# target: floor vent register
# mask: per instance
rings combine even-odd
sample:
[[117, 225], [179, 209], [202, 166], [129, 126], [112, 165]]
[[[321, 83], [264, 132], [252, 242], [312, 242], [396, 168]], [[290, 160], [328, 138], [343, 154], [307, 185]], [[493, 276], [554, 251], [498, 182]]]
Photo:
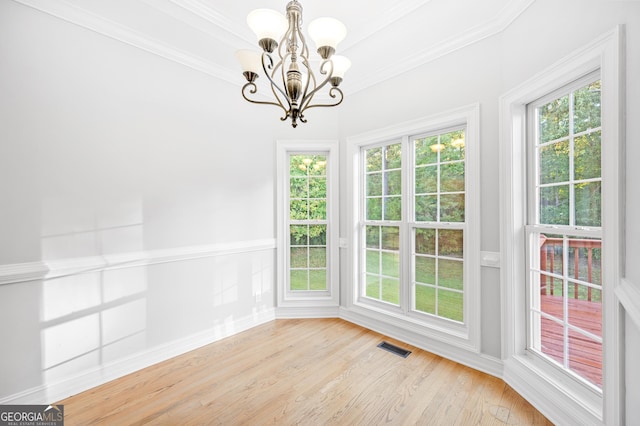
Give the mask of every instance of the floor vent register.
[[411, 352], [411, 351], [406, 350], [384, 341], [379, 344], [376, 346], [387, 351], [395, 354], [404, 358], [408, 357]]

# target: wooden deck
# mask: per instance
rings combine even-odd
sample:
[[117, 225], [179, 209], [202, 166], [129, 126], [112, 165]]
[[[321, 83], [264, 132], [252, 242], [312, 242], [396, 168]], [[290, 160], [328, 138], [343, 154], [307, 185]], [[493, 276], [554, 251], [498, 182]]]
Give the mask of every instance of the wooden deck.
[[[598, 386], [602, 387], [602, 344], [580, 333], [569, 330], [568, 337], [568, 352], [567, 356], [569, 368]], [[568, 303], [568, 317], [569, 323], [602, 338], [601, 303], [569, 298]], [[541, 326], [542, 352], [559, 362], [560, 364], [564, 364], [564, 331], [562, 325], [542, 317]], [[542, 311], [559, 319], [563, 319], [563, 311], [562, 298], [557, 296], [541, 295], [541, 305]]]

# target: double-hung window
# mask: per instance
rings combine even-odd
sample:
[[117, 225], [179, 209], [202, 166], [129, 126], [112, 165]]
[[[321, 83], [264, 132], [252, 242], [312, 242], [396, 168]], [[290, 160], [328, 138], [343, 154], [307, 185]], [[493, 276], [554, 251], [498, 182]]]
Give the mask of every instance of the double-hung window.
[[[278, 263], [278, 306], [284, 316], [287, 308], [304, 308], [304, 313], [318, 315], [335, 315], [335, 310], [327, 311], [322, 309], [330, 307], [337, 309], [339, 299], [338, 278], [338, 206], [337, 163], [338, 147], [336, 141], [278, 141], [278, 148]], [[309, 308], [319, 308], [312, 312]]]
[[356, 220], [357, 235], [355, 239], [356, 253], [353, 295], [353, 307], [374, 312], [382, 319], [389, 318], [423, 326], [422, 332], [428, 335], [436, 329], [439, 337], [459, 339], [457, 343], [477, 348], [478, 279], [479, 271], [477, 175], [477, 105], [431, 119], [379, 131], [380, 135], [371, 134], [349, 141], [356, 164], [356, 195], [354, 200], [358, 214]]
[[597, 387], [602, 387], [602, 267], [601, 188], [602, 184], [601, 163], [601, 121], [600, 80], [598, 74], [591, 74], [528, 105], [529, 138], [528, 215], [526, 230], [528, 252], [528, 346], [530, 350]]
[[621, 277], [623, 221], [622, 195], [623, 169], [623, 86], [621, 78], [621, 30], [617, 28], [585, 47], [564, 58], [501, 97], [501, 275], [504, 375], [518, 392], [532, 395], [532, 402], [551, 407], [550, 413], [559, 423], [620, 424], [623, 374], [620, 361], [620, 306], [615, 293]]

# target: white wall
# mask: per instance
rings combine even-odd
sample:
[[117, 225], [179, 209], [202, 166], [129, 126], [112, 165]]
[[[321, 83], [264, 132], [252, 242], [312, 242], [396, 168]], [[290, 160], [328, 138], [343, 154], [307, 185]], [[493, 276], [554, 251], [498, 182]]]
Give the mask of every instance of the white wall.
[[[248, 104], [241, 96], [239, 87], [9, 0], [0, 0], [0, 285], [0, 399], [22, 402], [49, 402], [79, 388], [58, 383], [81, 375], [87, 386], [273, 318], [275, 267], [275, 139], [337, 137], [335, 111], [310, 111], [308, 121], [293, 131], [276, 109]], [[19, 282], [26, 272], [35, 274], [39, 279]]]

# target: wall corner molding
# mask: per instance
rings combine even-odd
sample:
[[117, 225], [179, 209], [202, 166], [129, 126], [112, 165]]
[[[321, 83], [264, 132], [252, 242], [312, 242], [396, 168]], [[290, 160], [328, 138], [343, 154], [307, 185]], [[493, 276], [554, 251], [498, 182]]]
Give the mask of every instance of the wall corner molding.
[[640, 288], [629, 281], [622, 278], [620, 284], [616, 287], [615, 292], [616, 296], [629, 316], [638, 328], [640, 328]]

